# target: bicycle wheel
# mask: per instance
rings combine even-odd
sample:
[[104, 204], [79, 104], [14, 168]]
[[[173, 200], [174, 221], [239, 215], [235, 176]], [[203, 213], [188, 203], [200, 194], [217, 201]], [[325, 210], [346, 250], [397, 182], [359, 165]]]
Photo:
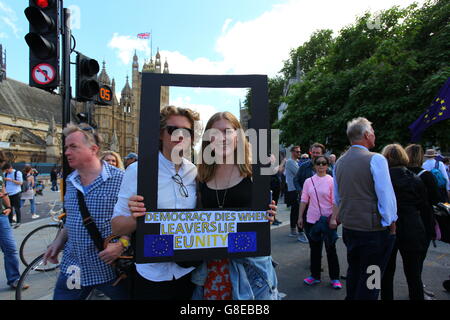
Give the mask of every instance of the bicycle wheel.
[[[51, 268], [47, 269], [43, 266], [43, 254], [42, 254], [28, 265], [28, 266], [22, 274], [19, 280], [16, 290], [16, 300], [52, 300], [54, 290], [59, 274], [59, 266], [53, 264]], [[22, 289], [24, 284], [30, 286], [26, 289]]]
[[[60, 229], [60, 226], [56, 224], [50, 224], [41, 226], [30, 232], [24, 239], [21, 244], [19, 251], [20, 258], [22, 262], [27, 267], [31, 261], [40, 255], [46, 252], [48, 246], [52, 243]], [[43, 266], [44, 269], [48, 270], [48, 267]]]

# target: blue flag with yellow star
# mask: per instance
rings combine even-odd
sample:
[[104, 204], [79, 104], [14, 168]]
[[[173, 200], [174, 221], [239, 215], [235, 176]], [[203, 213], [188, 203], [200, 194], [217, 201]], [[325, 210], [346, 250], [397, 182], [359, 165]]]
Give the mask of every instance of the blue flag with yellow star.
[[438, 95], [433, 101], [433, 102], [426, 112], [421, 115], [414, 123], [409, 126], [410, 131], [412, 136], [411, 141], [416, 142], [420, 140], [422, 134], [427, 128], [436, 123], [446, 119], [450, 118], [450, 103], [449, 105], [450, 97], [450, 76], [444, 85], [441, 89]]

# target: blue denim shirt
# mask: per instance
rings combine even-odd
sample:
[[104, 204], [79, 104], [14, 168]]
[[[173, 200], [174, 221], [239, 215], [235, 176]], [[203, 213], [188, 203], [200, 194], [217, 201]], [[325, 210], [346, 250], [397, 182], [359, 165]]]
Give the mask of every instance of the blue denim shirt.
[[[276, 263], [273, 261], [271, 256], [266, 256], [262, 257], [250, 257], [246, 258], [230, 259], [229, 269], [230, 275], [230, 279], [232, 286], [232, 300], [280, 300], [279, 293], [277, 287], [277, 278], [275, 270]], [[207, 277], [207, 263], [205, 262], [193, 271], [191, 281], [198, 286], [193, 295], [192, 300], [203, 300], [203, 286]]]

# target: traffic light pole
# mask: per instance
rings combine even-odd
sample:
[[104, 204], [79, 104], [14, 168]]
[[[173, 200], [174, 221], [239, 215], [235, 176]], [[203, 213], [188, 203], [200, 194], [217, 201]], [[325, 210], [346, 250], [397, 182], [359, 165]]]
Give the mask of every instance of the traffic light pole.
[[[62, 70], [62, 84], [61, 88], [62, 100], [62, 128], [64, 129], [71, 121], [71, 101], [70, 68], [71, 40], [70, 17], [70, 10], [63, 7], [63, 0], [60, 0], [60, 5], [62, 25]], [[62, 148], [63, 170], [63, 192], [60, 194], [64, 195], [66, 188], [66, 179], [71, 170], [68, 164], [67, 158], [64, 155], [64, 150], [65, 138], [63, 134], [62, 139]]]
[[[63, 44], [62, 50], [63, 80], [63, 128], [71, 121], [71, 96], [70, 73], [70, 65], [71, 43], [70, 15], [70, 10], [65, 8], [64, 7], [62, 11], [63, 13], [62, 17], [63, 21], [63, 32], [62, 36]], [[61, 0], [61, 4], [63, 1]]]

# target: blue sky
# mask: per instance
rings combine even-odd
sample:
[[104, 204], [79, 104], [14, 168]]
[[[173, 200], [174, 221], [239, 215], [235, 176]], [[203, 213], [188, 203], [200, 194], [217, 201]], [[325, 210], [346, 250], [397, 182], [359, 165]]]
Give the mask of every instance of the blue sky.
[[[195, 0], [137, 0], [119, 1], [65, 0], [64, 5], [71, 8], [75, 14], [73, 33], [77, 40], [77, 50], [99, 61], [106, 61], [108, 74], [116, 80], [118, 95], [124, 86], [126, 76], [131, 74], [131, 61], [134, 50], [138, 53], [140, 65], [150, 56], [150, 42], [137, 39], [136, 34], [143, 32], [152, 32], [153, 56], [159, 47], [163, 62], [168, 59], [170, 73], [219, 74], [266, 74], [273, 77], [280, 70], [291, 49], [300, 46], [316, 29], [329, 28], [336, 31], [355, 20], [356, 16], [361, 15], [367, 10], [374, 12], [396, 5], [406, 6], [414, 1], [407, 0], [348, 0], [344, 1], [324, 0]], [[23, 13], [28, 4], [28, 0], [0, 0], [0, 41], [7, 50], [8, 77], [28, 83], [28, 48], [23, 38], [28, 31], [28, 22]], [[205, 119], [217, 111], [229, 110], [237, 114], [239, 102], [243, 97], [243, 90], [225, 90], [171, 89], [171, 103], [182, 106], [189, 106], [201, 111]]]

